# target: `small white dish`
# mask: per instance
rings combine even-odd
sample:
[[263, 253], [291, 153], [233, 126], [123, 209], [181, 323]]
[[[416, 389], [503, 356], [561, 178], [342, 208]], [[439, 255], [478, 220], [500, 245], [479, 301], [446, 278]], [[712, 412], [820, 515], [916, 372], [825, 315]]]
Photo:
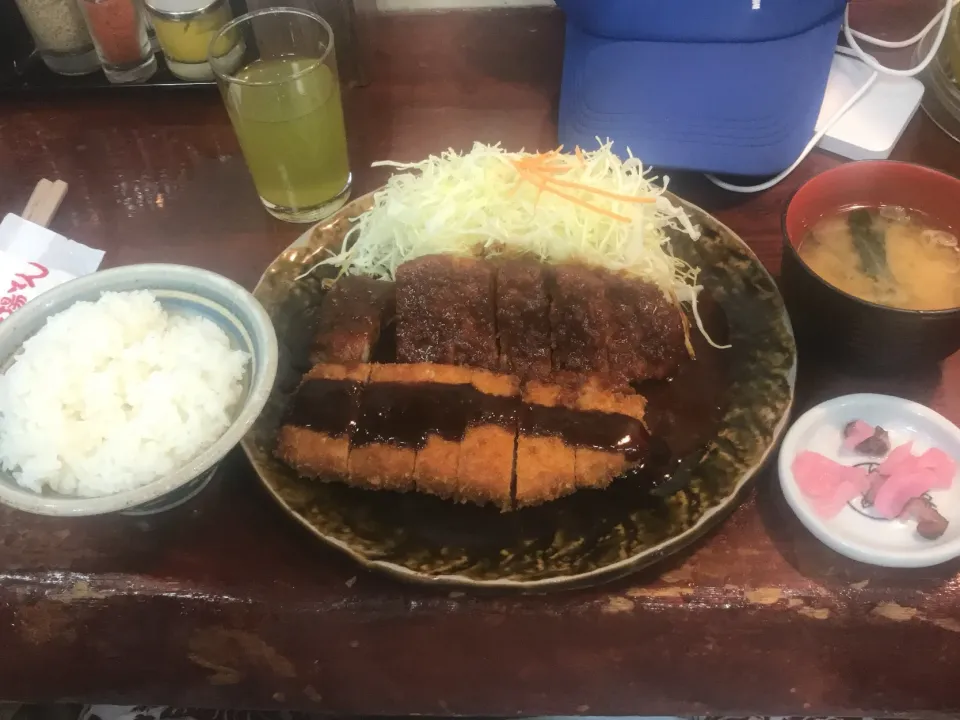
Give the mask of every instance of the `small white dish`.
[[893, 447], [912, 440], [915, 454], [935, 446], [960, 462], [960, 428], [930, 408], [901, 398], [876, 394], [853, 394], [826, 401], [803, 414], [788, 431], [780, 448], [778, 467], [781, 487], [788, 503], [801, 521], [819, 540], [837, 552], [860, 562], [887, 567], [928, 567], [960, 557], [960, 480], [955, 477], [951, 489], [931, 492], [930, 497], [939, 511], [949, 522], [946, 532], [934, 541], [919, 536], [914, 521], [890, 520], [874, 516], [855, 499], [832, 518], [825, 519], [816, 514], [810, 501], [801, 493], [791, 469], [794, 458], [803, 451], [813, 451], [846, 465], [862, 463], [870, 459], [842, 449], [843, 430], [847, 423], [858, 419], [887, 429]]

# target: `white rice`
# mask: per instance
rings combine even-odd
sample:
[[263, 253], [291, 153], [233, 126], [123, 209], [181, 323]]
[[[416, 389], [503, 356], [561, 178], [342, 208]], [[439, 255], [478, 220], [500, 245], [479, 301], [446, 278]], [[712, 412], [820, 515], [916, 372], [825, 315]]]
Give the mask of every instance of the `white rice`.
[[101, 496], [141, 486], [178, 469], [220, 437], [232, 422], [231, 410], [240, 398], [248, 354], [231, 348], [227, 334], [210, 320], [199, 316], [183, 317], [167, 313], [151, 292], [104, 293], [97, 302], [79, 302], [49, 319], [43, 328], [24, 343], [22, 352], [0, 380], [0, 467], [10, 471], [21, 486], [40, 493], [45, 485], [59, 493], [88, 497]]

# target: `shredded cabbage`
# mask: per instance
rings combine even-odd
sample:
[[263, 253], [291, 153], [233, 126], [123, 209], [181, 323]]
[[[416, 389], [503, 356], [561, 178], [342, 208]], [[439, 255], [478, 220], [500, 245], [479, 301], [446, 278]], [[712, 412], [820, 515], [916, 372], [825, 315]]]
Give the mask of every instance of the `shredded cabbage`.
[[609, 140], [594, 151], [538, 154], [505, 152], [500, 146], [476, 142], [469, 152], [461, 154], [451, 150], [415, 163], [378, 162], [373, 165], [394, 167], [397, 171], [374, 196], [373, 207], [356, 218], [338, 253], [319, 262], [307, 274], [322, 264], [339, 267], [341, 274], [359, 274], [392, 281], [399, 265], [416, 257], [438, 253], [489, 257], [505, 254], [528, 254], [550, 263], [578, 261], [631, 275], [658, 286], [667, 297], [692, 303], [697, 326], [702, 325], [696, 311], [698, 269], [673, 255], [666, 229], [677, 230], [696, 240], [700, 234], [685, 212], [663, 196], [669, 180], [665, 176], [660, 186], [629, 149], [626, 161], [614, 154]]

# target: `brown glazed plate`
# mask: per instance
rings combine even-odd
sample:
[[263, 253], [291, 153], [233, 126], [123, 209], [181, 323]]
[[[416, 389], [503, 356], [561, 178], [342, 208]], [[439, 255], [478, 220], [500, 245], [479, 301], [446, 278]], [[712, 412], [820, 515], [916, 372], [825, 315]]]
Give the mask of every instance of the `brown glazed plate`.
[[266, 408], [241, 444], [266, 488], [286, 512], [318, 538], [343, 551], [363, 565], [408, 580], [437, 584], [539, 591], [592, 584], [617, 578], [661, 559], [689, 545], [723, 520], [738, 505], [748, 484], [774, 448], [786, 424], [792, 404], [796, 369], [796, 350], [792, 329], [776, 283], [740, 237], [702, 210], [674, 197], [704, 234], [697, 242], [677, 236], [673, 252], [701, 268], [701, 281], [725, 312], [732, 346], [725, 411], [700, 460], [689, 468], [689, 481], [671, 496], [656, 496], [637, 484], [618, 479], [606, 490], [585, 490], [541, 506], [503, 514], [492, 508], [457, 504], [419, 493], [374, 492], [300, 477], [273, 456], [279, 424], [288, 400], [306, 369], [313, 313], [323, 295], [322, 278], [334, 276], [334, 269], [297, 279], [330, 248], [338, 246], [355, 217], [372, 204], [370, 194], [345, 206], [336, 216], [304, 234], [269, 266], [254, 291], [275, 324], [280, 347], [280, 363], [276, 385]]

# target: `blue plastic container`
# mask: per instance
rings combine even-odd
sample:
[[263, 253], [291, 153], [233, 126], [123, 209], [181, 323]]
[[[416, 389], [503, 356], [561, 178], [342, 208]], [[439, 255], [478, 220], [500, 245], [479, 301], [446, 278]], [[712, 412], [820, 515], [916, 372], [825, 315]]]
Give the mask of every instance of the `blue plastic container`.
[[741, 175], [769, 175], [782, 171], [797, 158], [813, 135], [843, 17], [846, 0], [556, 0], [568, 16], [559, 120], [559, 141], [565, 146], [596, 147], [596, 138], [611, 139], [622, 155], [628, 146], [646, 165]]

